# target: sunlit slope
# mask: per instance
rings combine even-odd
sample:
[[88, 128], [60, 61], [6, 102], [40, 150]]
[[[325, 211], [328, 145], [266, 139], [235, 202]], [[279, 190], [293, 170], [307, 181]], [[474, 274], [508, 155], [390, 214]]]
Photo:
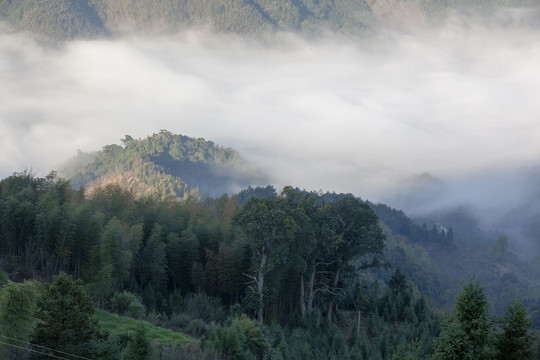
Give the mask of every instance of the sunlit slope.
[[173, 134], [163, 130], [144, 139], [136, 139], [126, 136], [122, 141], [122, 145], [108, 145], [95, 154], [85, 154], [81, 153], [67, 164], [62, 174], [70, 179], [74, 187], [85, 186], [89, 194], [95, 187], [113, 184], [126, 188], [135, 195], [156, 195], [177, 198], [186, 198], [190, 196], [220, 196], [224, 193], [233, 193], [251, 185], [267, 184], [266, 176], [252, 167], [233, 149], [222, 147], [201, 138], [197, 139]]

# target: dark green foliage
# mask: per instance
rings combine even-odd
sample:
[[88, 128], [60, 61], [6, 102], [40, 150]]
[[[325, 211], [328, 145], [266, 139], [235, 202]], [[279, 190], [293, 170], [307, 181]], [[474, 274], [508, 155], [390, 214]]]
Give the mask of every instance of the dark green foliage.
[[[331, 204], [332, 229], [334, 234], [330, 249], [331, 257], [334, 261], [329, 270], [333, 277], [329, 285], [333, 288], [337, 288], [343, 277], [350, 273], [354, 273], [359, 270], [370, 268], [379, 265], [384, 247], [384, 241], [385, 237], [382, 233], [377, 217], [368, 205], [351, 196], [348, 196]], [[327, 319], [331, 321], [332, 311], [334, 301], [331, 300], [328, 307], [327, 314]]]
[[125, 291], [115, 294], [109, 301], [108, 307], [116, 314], [125, 315], [137, 319], [143, 316], [146, 312], [146, 308], [143, 304], [139, 296], [135, 294]]
[[124, 360], [144, 360], [149, 359], [152, 350], [150, 341], [148, 338], [146, 330], [144, 325], [140, 324], [130, 336], [128, 344], [123, 357]]
[[420, 360], [424, 358], [423, 354], [424, 354], [421, 342], [417, 340], [407, 344], [404, 343], [399, 346], [397, 350], [392, 356], [392, 360]]
[[462, 292], [456, 300], [456, 304], [454, 308], [454, 314], [447, 319], [443, 327], [441, 334], [435, 343], [435, 350], [434, 359], [492, 359], [494, 354], [493, 348], [494, 332], [492, 321], [488, 312], [489, 304], [479, 282], [473, 278], [465, 284]]
[[143, 291], [143, 300], [150, 308], [155, 309], [160, 306], [163, 299], [163, 293], [165, 289], [167, 280], [166, 255], [165, 251], [166, 247], [161, 226], [156, 224], [141, 251], [137, 260], [137, 271], [139, 283]]
[[170, 233], [167, 237], [167, 248], [166, 246], [168, 268], [169, 268], [174, 279], [175, 284], [181, 289], [185, 291], [191, 289], [196, 285], [192, 283], [193, 273], [192, 275], [192, 269], [194, 264], [199, 261], [199, 248], [200, 250], [198, 239], [192, 231], [186, 230], [181, 237], [174, 233]]
[[[18, 346], [22, 343], [14, 340], [20, 340], [24, 342], [28, 342], [35, 323], [34, 315], [36, 308], [36, 302], [38, 295], [37, 282], [28, 282], [22, 283], [7, 282], [0, 289], [0, 341]], [[8, 359], [19, 359], [24, 356], [24, 352], [20, 349], [12, 347], [3, 344], [0, 348], [0, 357]]]
[[401, 210], [394, 209], [384, 204], [379, 203], [377, 204], [368, 203], [372, 208], [381, 221], [389, 227], [394, 233], [409, 236], [413, 230], [412, 228], [416, 226], [406, 214]]
[[[53, 174], [39, 179], [23, 172], [0, 181], [0, 262], [11, 278], [36, 277], [46, 279], [63, 270], [86, 282], [95, 304], [122, 314], [150, 319], [154, 324], [179, 329], [201, 338], [201, 350], [183, 351], [156, 346], [152, 356], [159, 358], [218, 356], [212, 348], [224, 355], [239, 358], [297, 359], [354, 359], [429, 358], [433, 340], [440, 333], [440, 320], [432, 310], [432, 306], [454, 296], [446, 291], [455, 280], [438, 267], [439, 262], [452, 261], [455, 253], [462, 254], [458, 240], [455, 248], [446, 247], [443, 242], [450, 232], [442, 225], [420, 227], [413, 223], [402, 213], [382, 205], [370, 205], [350, 195], [329, 193], [321, 195], [287, 187], [277, 196], [272, 188], [261, 189], [261, 197], [252, 197], [242, 206], [235, 195], [200, 201], [190, 198], [183, 201], [157, 196], [136, 196], [118, 186], [110, 185], [95, 188], [90, 192], [72, 189], [68, 182]], [[455, 314], [447, 320], [437, 342], [435, 358], [444, 358], [440, 349], [447, 349], [444, 356], [480, 359], [495, 355], [494, 350], [478, 344], [493, 344], [494, 327], [487, 315], [487, 298], [473, 281], [456, 301]], [[70, 344], [71, 350], [116, 358], [120, 344], [124, 350], [129, 341], [126, 335], [118, 345], [112, 340], [105, 342], [97, 334], [93, 342], [78, 340]], [[500, 299], [508, 298], [520, 283], [518, 267], [501, 275], [504, 287]], [[382, 214], [393, 226], [383, 224], [372, 209]], [[126, 137], [123, 146], [129, 147], [140, 142]], [[503, 265], [513, 265], [507, 249]], [[383, 263], [382, 255], [392, 268], [375, 266]], [[106, 152], [121, 152], [123, 148], [114, 146]], [[449, 259], [431, 257], [439, 252]], [[160, 155], [160, 147], [148, 151]], [[249, 188], [245, 195], [259, 193]], [[260, 315], [259, 322], [249, 319]]]
[[19, 254], [26, 243], [33, 234], [34, 230], [35, 216], [34, 206], [38, 196], [37, 189], [42, 186], [43, 179], [36, 179], [30, 174], [25, 172], [15, 174], [3, 180], [0, 187], [1, 215], [0, 223], [3, 235], [1, 239], [4, 250], [15, 254]]
[[277, 197], [261, 198], [257, 198], [251, 197], [249, 201], [245, 204], [235, 218], [234, 222], [243, 228], [248, 238], [253, 257], [253, 262], [254, 268], [253, 275], [248, 275], [252, 280], [253, 285], [252, 290], [259, 296], [258, 319], [262, 325], [264, 317], [263, 313], [264, 307], [265, 278], [268, 273], [286, 262], [291, 244], [295, 233], [298, 228], [292, 217], [286, 212], [284, 201]]
[[265, 351], [268, 346], [264, 337], [261, 329], [256, 322], [244, 315], [239, 318], [234, 318], [229, 326], [223, 327], [218, 329], [212, 334], [211, 341], [217, 352], [231, 359], [239, 360], [262, 359]]
[[455, 311], [456, 319], [462, 326], [473, 349], [473, 353], [478, 359], [488, 353], [490, 344], [493, 339], [492, 321], [488, 312], [489, 306], [488, 301], [478, 280], [473, 279], [466, 283], [461, 294], [456, 298]]
[[100, 333], [97, 322], [93, 317], [94, 308], [90, 299], [83, 286], [82, 280], [74, 281], [68, 274], [62, 273], [54, 277], [53, 284], [45, 284], [41, 297], [38, 302], [38, 309], [35, 315], [37, 323], [31, 338], [32, 343], [76, 355], [96, 358], [99, 354], [99, 349], [95, 344], [102, 342], [105, 337]]
[[203, 293], [192, 293], [185, 298], [182, 305], [183, 314], [184, 313], [196, 319], [200, 319], [208, 323], [215, 321], [220, 322], [225, 319], [225, 312], [219, 299], [211, 297]]
[[276, 191], [273, 186], [269, 185], [264, 188], [262, 187], [257, 187], [253, 188], [250, 186], [246, 189], [245, 189], [238, 193], [237, 198], [239, 204], [244, 204], [252, 197], [259, 198], [263, 198], [272, 197], [277, 195]]
[[441, 333], [434, 343], [435, 352], [432, 358], [434, 360], [471, 360], [476, 359], [473, 354], [473, 350], [471, 342], [469, 341], [466, 333], [462, 326], [457, 319], [453, 317], [449, 317], [443, 324], [443, 329]]
[[96, 293], [102, 301], [108, 300], [115, 290], [124, 288], [129, 278], [132, 262], [134, 257], [139, 251], [141, 245], [142, 235], [142, 230], [140, 226], [135, 226], [131, 228], [122, 224], [118, 218], [113, 217], [107, 224], [103, 230], [100, 239], [100, 246], [93, 249], [96, 253], [93, 257], [97, 263], [93, 265], [98, 270], [96, 274], [97, 280], [95, 284], [97, 288]]
[[531, 346], [534, 340], [534, 336], [530, 333], [529, 329], [531, 325], [531, 319], [526, 316], [526, 310], [520, 302], [515, 302], [509, 305], [501, 323], [501, 332], [496, 337], [495, 346], [497, 350], [497, 360], [506, 360], [531, 359]]

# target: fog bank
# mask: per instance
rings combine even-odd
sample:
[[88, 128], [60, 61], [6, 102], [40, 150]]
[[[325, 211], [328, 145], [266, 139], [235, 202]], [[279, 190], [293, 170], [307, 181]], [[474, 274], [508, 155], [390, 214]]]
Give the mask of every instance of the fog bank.
[[[517, 26], [493, 28], [458, 23], [424, 34], [407, 35], [394, 33], [383, 34], [375, 41], [363, 42], [330, 37], [313, 42], [284, 35], [270, 46], [237, 37], [190, 32], [171, 37], [68, 42], [53, 48], [41, 45], [23, 34], [11, 34], [1, 27], [0, 44], [0, 178], [31, 167], [42, 175], [74, 155], [77, 149], [89, 151], [120, 140], [125, 134], [142, 138], [162, 129], [195, 137], [203, 137], [224, 146], [231, 146], [274, 179], [276, 186], [291, 184], [302, 188], [349, 192], [376, 201], [399, 189], [403, 179], [424, 172], [429, 172], [460, 189], [452, 199], [470, 199], [483, 190], [482, 202], [501, 191], [500, 176], [537, 164], [540, 151], [540, 33], [536, 28]], [[518, 192], [511, 181], [506, 189]]]

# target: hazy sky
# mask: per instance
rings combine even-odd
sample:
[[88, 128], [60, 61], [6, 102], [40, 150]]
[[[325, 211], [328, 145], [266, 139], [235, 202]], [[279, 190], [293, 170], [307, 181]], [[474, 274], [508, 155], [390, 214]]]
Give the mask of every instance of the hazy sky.
[[55, 48], [43, 46], [22, 34], [0, 34], [0, 178], [31, 167], [42, 175], [81, 150], [99, 150], [104, 144], [117, 143], [126, 133], [138, 139], [165, 128], [175, 133], [204, 138], [235, 149], [274, 178], [278, 186], [290, 184], [308, 189], [350, 192], [376, 201], [387, 187], [403, 177], [425, 172], [458, 182], [469, 176], [477, 178], [496, 170], [502, 172], [538, 163], [540, 151], [540, 32], [531, 28], [498, 29], [469, 26], [450, 26], [426, 35], [402, 35], [389, 33], [371, 44], [333, 38], [311, 42], [286, 36], [276, 45], [268, 46], [230, 36], [210, 36], [199, 33], [189, 33], [167, 38], [137, 38], [114, 40], [69, 42]]

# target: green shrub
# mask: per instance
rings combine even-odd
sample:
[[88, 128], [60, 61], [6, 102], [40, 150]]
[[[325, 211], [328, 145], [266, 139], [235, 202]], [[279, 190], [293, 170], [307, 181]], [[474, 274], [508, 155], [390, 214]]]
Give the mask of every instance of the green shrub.
[[197, 293], [195, 294], [191, 294], [184, 299], [183, 309], [185, 313], [196, 319], [200, 319], [207, 323], [214, 321], [220, 322], [224, 320], [226, 316], [226, 312], [224, 310], [220, 300], [209, 296], [203, 293]]
[[267, 342], [264, 337], [261, 329], [255, 320], [251, 319], [244, 315], [234, 319], [229, 326], [217, 328], [212, 334], [210, 339], [214, 347], [218, 353], [228, 358], [241, 360], [262, 359], [265, 352], [268, 347]]
[[109, 304], [111, 311], [121, 315], [132, 317], [138, 319], [142, 317], [146, 312], [146, 308], [138, 295], [126, 291], [119, 293], [115, 293], [115, 295], [110, 299]]
[[139, 324], [136, 329], [130, 337], [127, 348], [124, 353], [123, 360], [141, 360], [148, 359], [151, 354], [151, 350], [152, 350], [150, 341], [149, 341], [146, 329], [143, 324]]

